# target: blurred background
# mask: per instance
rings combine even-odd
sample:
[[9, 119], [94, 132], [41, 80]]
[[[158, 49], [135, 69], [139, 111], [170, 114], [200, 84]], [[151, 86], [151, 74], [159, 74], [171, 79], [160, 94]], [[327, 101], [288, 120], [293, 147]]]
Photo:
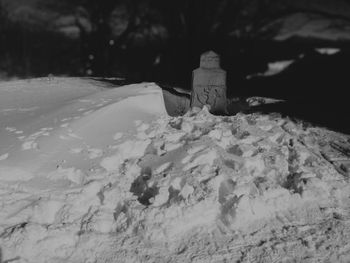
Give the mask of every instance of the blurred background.
[[344, 93], [348, 88], [348, 81], [350, 58], [350, 2], [345, 0], [131, 0], [0, 0], [0, 78], [4, 80], [16, 78], [25, 78], [49, 76], [79, 76], [124, 78], [126, 82], [153, 81], [187, 89], [191, 89], [191, 71], [199, 65], [199, 55], [204, 51], [212, 49], [222, 56], [222, 66], [228, 73], [228, 95], [243, 96], [260, 95], [291, 99], [312, 98], [330, 103], [338, 98], [344, 100]]

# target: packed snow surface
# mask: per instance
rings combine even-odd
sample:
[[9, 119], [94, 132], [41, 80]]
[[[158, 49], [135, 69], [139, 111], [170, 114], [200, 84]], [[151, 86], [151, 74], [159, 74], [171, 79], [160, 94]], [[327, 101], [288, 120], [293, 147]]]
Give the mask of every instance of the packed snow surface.
[[8, 172], [12, 169], [12, 178], [20, 173], [25, 179], [29, 176], [45, 176], [58, 168], [63, 169], [72, 167], [85, 170], [94, 169], [94, 163], [98, 164], [103, 155], [113, 150], [110, 144], [114, 139], [126, 139], [136, 133], [135, 122], [142, 120], [147, 122], [165, 113], [161, 91], [153, 85], [126, 86], [116, 89], [109, 89], [96, 82], [87, 80], [67, 79], [40, 79], [38, 80], [12, 82], [0, 85], [0, 116], [1, 120], [0, 141], [0, 150], [1, 170], [5, 170], [0, 177], [8, 177]]
[[165, 109], [161, 89], [153, 84], [141, 84], [109, 89], [97, 82], [78, 79], [37, 80], [0, 84], [1, 129], [0, 136], [0, 233], [1, 261], [28, 262], [313, 262], [350, 262], [349, 229], [350, 188], [349, 179], [349, 136], [285, 119], [277, 115], [241, 114], [230, 117], [212, 116], [207, 109], [194, 109], [179, 117], [169, 117]]

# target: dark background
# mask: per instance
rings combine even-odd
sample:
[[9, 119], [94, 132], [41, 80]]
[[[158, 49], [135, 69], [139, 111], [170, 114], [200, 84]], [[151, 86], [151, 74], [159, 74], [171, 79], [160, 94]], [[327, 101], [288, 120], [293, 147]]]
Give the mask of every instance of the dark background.
[[[328, 125], [349, 132], [348, 98], [350, 59], [350, 2], [342, 0], [97, 0], [0, 0], [0, 79], [40, 77], [49, 75], [60, 76], [117, 77], [129, 82], [154, 81], [162, 84], [191, 89], [191, 71], [198, 66], [200, 53], [210, 49], [220, 54], [222, 58], [222, 66], [228, 73], [228, 96], [263, 96], [287, 99], [288, 104], [281, 105], [278, 110]], [[267, 63], [280, 60], [295, 60], [293, 64], [280, 74], [269, 77], [247, 77], [267, 70]], [[334, 55], [319, 54], [315, 49], [323, 47], [340, 48], [340, 52]]]

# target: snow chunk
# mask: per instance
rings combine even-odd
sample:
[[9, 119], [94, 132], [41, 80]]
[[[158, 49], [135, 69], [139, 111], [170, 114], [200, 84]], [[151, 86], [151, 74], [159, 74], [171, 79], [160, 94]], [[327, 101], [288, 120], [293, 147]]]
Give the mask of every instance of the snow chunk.
[[158, 167], [155, 171], [156, 174], [159, 174], [164, 172], [169, 169], [172, 165], [172, 162], [169, 162], [165, 163]]
[[218, 157], [217, 153], [213, 150], [212, 150], [208, 152], [200, 155], [194, 159], [191, 163], [187, 164], [183, 169], [185, 171], [187, 171], [198, 166], [203, 165], [207, 165], [212, 166], [214, 162]]
[[217, 140], [221, 140], [222, 136], [223, 136], [223, 132], [222, 129], [217, 129], [210, 131], [211, 132], [207, 135], [211, 138]]
[[191, 185], [187, 184], [185, 184], [180, 193], [182, 195], [184, 199], [188, 199], [190, 195], [194, 192], [194, 188]]
[[114, 140], [118, 140], [122, 138], [123, 137], [123, 133], [119, 132], [117, 132], [113, 137]]
[[152, 206], [160, 206], [164, 204], [168, 201], [169, 197], [169, 192], [168, 187], [164, 186], [159, 188], [159, 193], [156, 197], [155, 195], [154, 203], [153, 201]]
[[181, 126], [181, 129], [186, 133], [191, 133], [194, 129], [195, 128], [193, 123], [192, 123], [188, 121], [184, 122], [183, 122]]
[[38, 144], [34, 141], [27, 141], [23, 143], [22, 146], [22, 150], [25, 150], [38, 149]]
[[110, 157], [105, 158], [101, 161], [100, 165], [108, 171], [113, 171], [118, 170], [119, 167], [125, 160], [130, 159], [136, 159], [142, 157], [145, 153], [146, 148], [148, 147], [151, 142], [151, 140], [145, 140], [143, 141], [128, 141], [123, 143], [116, 148], [117, 153], [114, 155]]
[[178, 142], [187, 134], [183, 132], [177, 132], [179, 133], [173, 132], [175, 133], [165, 135], [165, 139], [169, 142], [177, 143]]

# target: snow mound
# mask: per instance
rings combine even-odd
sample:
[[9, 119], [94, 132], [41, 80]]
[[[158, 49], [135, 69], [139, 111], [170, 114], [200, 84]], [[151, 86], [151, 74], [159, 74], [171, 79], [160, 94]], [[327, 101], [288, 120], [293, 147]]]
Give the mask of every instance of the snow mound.
[[[0, 116], [1, 120], [0, 141], [0, 167], [6, 167], [7, 172], [2, 172], [0, 179], [8, 176], [9, 170], [13, 167], [11, 181], [16, 177], [19, 181], [21, 173], [24, 181], [29, 177], [45, 177], [49, 173], [57, 169], [67, 169], [74, 167], [78, 173], [87, 174], [100, 161], [102, 156], [113, 149], [113, 138], [126, 139], [136, 133], [137, 129], [136, 121], [148, 122], [166, 113], [161, 89], [153, 84], [131, 85], [113, 89], [103, 86], [100, 82], [81, 79], [43, 79], [11, 82], [0, 85]], [[44, 183], [42, 187], [48, 187]]]
[[[349, 262], [348, 250], [350, 207], [349, 190], [350, 140], [348, 136], [312, 127], [273, 115], [244, 114], [228, 117], [210, 115], [207, 108], [190, 110], [183, 116], [171, 117], [166, 114], [161, 90], [153, 84], [142, 84], [101, 91], [87, 96], [83, 100], [111, 99], [84, 116], [69, 122], [72, 132], [65, 133], [59, 128], [55, 136], [51, 130], [45, 130], [44, 140], [33, 139], [39, 147], [26, 150], [17, 148], [1, 161], [0, 192], [1, 197], [0, 224], [0, 246], [4, 260], [15, 259], [19, 262], [227, 262], [299, 262], [320, 258], [333, 262]], [[33, 160], [39, 163], [51, 163], [40, 157], [55, 146], [57, 151], [47, 159], [59, 161], [64, 157], [66, 161], [55, 167], [50, 166], [32, 171], [30, 175], [13, 174], [7, 169], [12, 158], [19, 158], [21, 152], [31, 151]], [[84, 155], [86, 163], [77, 162], [73, 155]], [[24, 172], [29, 166], [19, 164]], [[37, 151], [44, 151], [36, 157]]]

